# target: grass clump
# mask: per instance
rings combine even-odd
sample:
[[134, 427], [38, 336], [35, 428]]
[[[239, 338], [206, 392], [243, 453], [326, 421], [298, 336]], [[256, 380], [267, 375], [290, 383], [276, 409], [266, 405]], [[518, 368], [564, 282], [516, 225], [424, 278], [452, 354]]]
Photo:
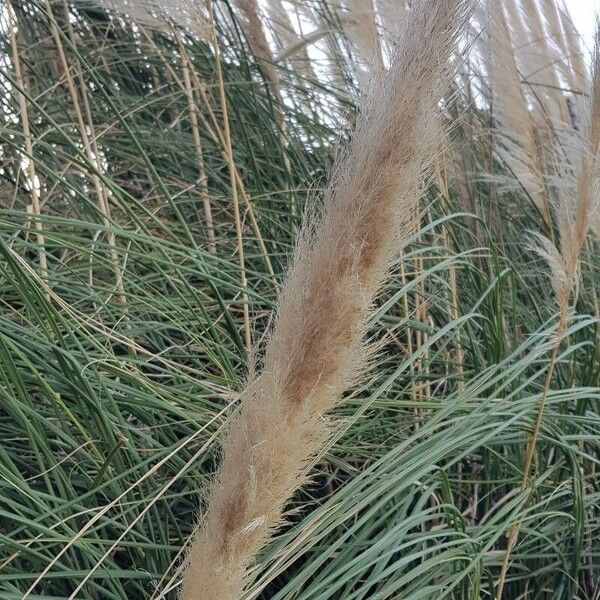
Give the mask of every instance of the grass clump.
[[0, 589], [1, 598], [214, 599], [521, 598], [594, 599], [598, 593], [598, 469], [600, 377], [598, 319], [598, 54], [589, 75], [569, 15], [553, 2], [480, 2], [472, 15], [460, 0], [376, 3], [367, 10], [360, 3], [215, 1], [194, 7], [137, 2], [127, 15], [118, 3], [15, 0], [3, 4], [0, 152]]

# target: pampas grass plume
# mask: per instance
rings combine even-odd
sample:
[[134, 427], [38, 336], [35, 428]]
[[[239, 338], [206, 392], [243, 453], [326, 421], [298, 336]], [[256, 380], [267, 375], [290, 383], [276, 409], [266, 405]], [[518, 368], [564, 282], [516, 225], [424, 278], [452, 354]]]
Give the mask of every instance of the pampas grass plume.
[[248, 582], [248, 571], [273, 532], [281, 524], [286, 503], [305, 478], [312, 461], [327, 440], [331, 428], [326, 416], [340, 400], [342, 394], [364, 371], [369, 351], [363, 341], [373, 298], [387, 276], [391, 263], [415, 229], [419, 195], [439, 145], [441, 127], [437, 107], [450, 75], [450, 59], [468, 14], [466, 0], [419, 0], [414, 3], [401, 29], [397, 51], [390, 70], [372, 89], [361, 110], [353, 141], [339, 162], [327, 190], [321, 219], [308, 224], [300, 237], [291, 268], [281, 292], [276, 323], [265, 351], [262, 372], [249, 380], [223, 444], [222, 466], [209, 493], [206, 509], [188, 556], [181, 598], [185, 600], [236, 600]]
[[[583, 107], [580, 128], [562, 136], [560, 150], [564, 154], [558, 153], [555, 182], [556, 201], [554, 207], [554, 217], [561, 245], [558, 247], [550, 240], [538, 235], [538, 249], [547, 262], [551, 272], [551, 279], [563, 325], [566, 321], [572, 296], [575, 291], [579, 277], [581, 254], [589, 231], [595, 231], [600, 199], [600, 28], [596, 34], [596, 40], [592, 63], [589, 93]], [[563, 159], [565, 151], [568, 160]]]

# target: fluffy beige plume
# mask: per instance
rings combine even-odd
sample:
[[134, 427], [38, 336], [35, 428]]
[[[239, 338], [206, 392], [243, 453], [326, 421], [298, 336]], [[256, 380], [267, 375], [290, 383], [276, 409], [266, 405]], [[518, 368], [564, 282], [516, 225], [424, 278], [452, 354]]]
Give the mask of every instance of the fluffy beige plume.
[[344, 30], [348, 39], [354, 46], [357, 50], [360, 57], [368, 66], [372, 70], [379, 70], [383, 69], [383, 64], [381, 47], [377, 30], [376, 15], [373, 4], [371, 0], [346, 0], [340, 13], [346, 17], [341, 20], [344, 24]]
[[[558, 357], [561, 341], [568, 327], [571, 308], [575, 303], [580, 267], [581, 254], [593, 216], [598, 207], [600, 188], [600, 30], [597, 30], [588, 107], [585, 111], [583, 128], [581, 134], [574, 134], [567, 161], [563, 159], [557, 166], [555, 218], [560, 238], [560, 248], [547, 238], [539, 234], [535, 236], [535, 248], [548, 264], [559, 315], [559, 321], [532, 433], [525, 451], [520, 488], [523, 493], [530, 484], [530, 477], [553, 375]], [[496, 589], [495, 600], [502, 600], [503, 592], [512, 551], [518, 542], [522, 521], [517, 521], [510, 530]], [[562, 144], [560, 150], [565, 151]]]
[[417, 225], [415, 216], [424, 179], [438, 151], [440, 127], [438, 104], [451, 75], [450, 59], [467, 16], [468, 0], [416, 0], [402, 27], [397, 53], [389, 71], [368, 95], [359, 117], [352, 144], [340, 161], [326, 193], [323, 214], [316, 225], [306, 227], [296, 249], [293, 263], [281, 293], [276, 324], [266, 347], [262, 372], [249, 381], [224, 443], [222, 465], [208, 496], [207, 508], [190, 550], [183, 582], [183, 600], [238, 600], [248, 579], [249, 568], [275, 528], [281, 524], [286, 503], [305, 478], [309, 466], [331, 432], [326, 415], [339, 401], [344, 390], [362, 374], [369, 353], [363, 341], [374, 295], [385, 280], [391, 263]]
[[264, 77], [276, 98], [281, 102], [281, 93], [278, 74], [274, 66], [274, 62], [273, 55], [266, 36], [260, 16], [259, 6], [257, 0], [235, 0], [235, 5], [238, 9], [238, 13], [241, 19], [242, 26], [252, 52], [258, 61]]
[[[282, 0], [268, 0], [266, 8], [269, 19], [269, 24], [272, 29], [276, 44], [278, 44], [278, 52], [286, 51], [291, 48], [298, 47], [297, 51], [292, 54], [290, 62], [305, 78], [314, 79], [315, 75], [307, 50], [306, 45], [302, 43], [303, 40], [296, 32], [291, 19], [290, 13], [283, 4]], [[277, 57], [273, 60], [277, 63]]]
[[557, 0], [541, 0], [540, 6], [542, 14], [546, 22], [550, 42], [557, 53], [558, 61], [556, 65], [564, 81], [564, 83], [570, 91], [577, 91], [581, 92], [584, 90], [578, 88], [580, 83], [576, 74], [573, 70], [570, 58], [570, 49], [567, 36], [562, 24], [561, 10]]
[[384, 37], [395, 40], [401, 23], [406, 13], [407, 7], [407, 0], [376, 0], [376, 6], [377, 12], [380, 18], [382, 28], [384, 33]]
[[559, 8], [559, 13], [568, 52], [568, 57], [573, 79], [572, 83], [574, 91], [582, 93], [587, 88], [587, 70], [581, 44], [581, 37], [575, 26], [569, 13], [564, 6]]
[[[520, 39], [518, 43], [520, 62], [520, 69], [524, 79], [532, 91], [533, 98], [542, 110], [545, 118], [549, 125], [559, 128], [570, 125], [571, 120], [561, 82], [558, 75], [557, 66], [561, 64], [561, 58], [557, 51], [556, 46], [550, 43], [549, 35], [544, 26], [538, 3], [534, 0], [520, 0], [521, 8], [520, 14], [523, 19], [522, 25], [517, 18], [511, 19], [511, 23], [515, 23], [516, 27], [525, 25], [525, 44]], [[512, 0], [514, 7], [518, 6], [517, 0]]]
[[[582, 250], [588, 231], [597, 227], [600, 204], [600, 30], [597, 34], [593, 60], [593, 66], [588, 99], [585, 103], [579, 131], [573, 131], [570, 138], [563, 136], [560, 148], [557, 152], [556, 200], [554, 210], [554, 215], [560, 239], [560, 250], [549, 250], [549, 244], [545, 242], [544, 247], [553, 271], [553, 279], [560, 307], [565, 310], [579, 275], [579, 263]], [[558, 267], [556, 263], [559, 257], [562, 264]], [[563, 290], [562, 294], [557, 293], [559, 289]]]
[[518, 182], [526, 192], [546, 222], [550, 223], [550, 214], [544, 182], [544, 173], [541, 149], [536, 136], [536, 130], [521, 83], [510, 34], [501, 0], [488, 0], [487, 7], [490, 23], [488, 28], [490, 40], [490, 62], [493, 108], [499, 142], [498, 147], [499, 154]]

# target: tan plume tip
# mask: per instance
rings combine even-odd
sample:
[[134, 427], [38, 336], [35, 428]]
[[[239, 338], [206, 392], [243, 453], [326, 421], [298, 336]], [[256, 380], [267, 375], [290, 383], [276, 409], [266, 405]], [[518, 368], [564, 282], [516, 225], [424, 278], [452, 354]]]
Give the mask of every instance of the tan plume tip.
[[522, 84], [503, 1], [499, 0], [488, 0], [486, 4], [490, 22], [488, 29], [490, 42], [490, 64], [493, 105], [498, 154], [516, 182], [521, 186], [546, 222], [550, 223], [550, 211], [544, 180], [544, 163], [541, 149], [537, 137], [537, 131]]
[[554, 183], [555, 198], [553, 212], [559, 239], [559, 246], [538, 235], [539, 251], [550, 267], [552, 283], [563, 324], [569, 312], [569, 304], [576, 288], [579, 277], [581, 255], [589, 230], [594, 231], [594, 224], [598, 214], [600, 198], [600, 29], [597, 33], [588, 98], [583, 104], [582, 116], [579, 129], [563, 133], [557, 145]]
[[318, 222], [306, 226], [297, 246], [293, 262], [280, 296], [277, 321], [266, 348], [262, 373], [249, 381], [223, 445], [222, 468], [209, 493], [207, 507], [189, 554], [181, 593], [184, 600], [236, 600], [248, 582], [248, 572], [261, 548], [267, 543], [273, 530], [281, 524], [285, 504], [304, 479], [308, 468], [330, 431], [324, 416], [339, 402], [342, 393], [364, 370], [368, 350], [363, 341], [373, 298], [388, 274], [390, 264], [415, 228], [419, 194], [440, 145], [439, 101], [451, 78], [450, 59], [467, 18], [470, 2], [463, 0], [415, 0], [401, 27], [397, 50], [389, 72], [374, 85], [362, 108], [351, 146], [339, 162], [325, 196], [324, 210]]

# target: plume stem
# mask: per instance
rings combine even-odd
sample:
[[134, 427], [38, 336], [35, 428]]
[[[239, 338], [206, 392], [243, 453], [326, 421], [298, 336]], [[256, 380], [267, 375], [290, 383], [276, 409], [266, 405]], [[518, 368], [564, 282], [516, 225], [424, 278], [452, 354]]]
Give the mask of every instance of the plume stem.
[[236, 178], [236, 170], [233, 153], [229, 121], [227, 101], [222, 71], [219, 44], [214, 26], [213, 7], [213, 1], [209, 0], [208, 5], [210, 20], [210, 36], [215, 56], [215, 68], [219, 91], [219, 95], [223, 119], [223, 136], [224, 146], [231, 184], [231, 190], [237, 245], [238, 258], [240, 267], [240, 280], [242, 291], [242, 296], [244, 327], [244, 338], [247, 351], [250, 352], [252, 341], [251, 335], [248, 297], [242, 228], [238, 196], [238, 190]]
[[22, 72], [20, 54], [18, 48], [16, 14], [12, 5], [11, 0], [7, 0], [6, 7], [6, 15], [8, 26], [11, 51], [11, 57], [18, 89], [16, 91], [25, 147], [27, 162], [26, 174], [30, 188], [31, 206], [31, 211], [34, 217], [37, 247], [41, 278], [47, 283], [48, 273], [45, 238], [41, 219], [40, 184], [36, 171], [33, 147], [33, 139], [30, 127], [30, 121], [27, 106], [27, 99], [21, 90], [25, 90], [25, 79]]
[[[560, 340], [566, 328], [566, 321], [561, 318], [556, 335], [557, 335], [557, 340], [553, 347], [547, 371], [534, 425], [532, 434], [527, 445], [523, 463], [522, 476], [519, 488], [520, 493], [526, 491], [530, 478], [530, 474], [536, 447], [540, 432], [551, 383], [554, 372], [560, 346]], [[512, 527], [509, 534], [506, 549], [504, 553], [501, 569], [496, 588], [496, 600], [501, 600], [509, 567], [511, 553], [518, 540], [522, 524], [522, 520], [518, 520]]]

